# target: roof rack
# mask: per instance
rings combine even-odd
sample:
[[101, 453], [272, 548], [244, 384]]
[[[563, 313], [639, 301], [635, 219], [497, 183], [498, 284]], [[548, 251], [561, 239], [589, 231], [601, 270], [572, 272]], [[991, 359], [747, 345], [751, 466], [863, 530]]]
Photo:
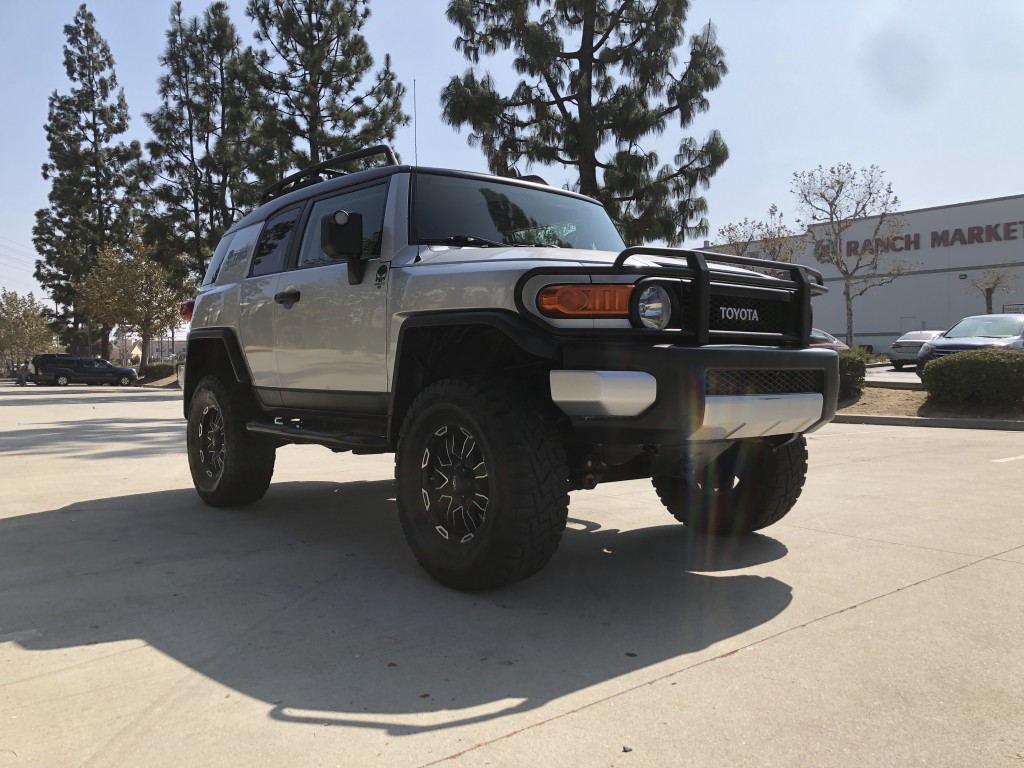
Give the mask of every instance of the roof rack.
[[339, 166], [352, 161], [381, 154], [388, 160], [387, 165], [399, 165], [398, 158], [390, 146], [382, 144], [333, 157], [289, 175], [260, 192], [260, 205], [275, 198], [302, 187], [329, 179], [347, 175], [347, 171], [342, 170]]

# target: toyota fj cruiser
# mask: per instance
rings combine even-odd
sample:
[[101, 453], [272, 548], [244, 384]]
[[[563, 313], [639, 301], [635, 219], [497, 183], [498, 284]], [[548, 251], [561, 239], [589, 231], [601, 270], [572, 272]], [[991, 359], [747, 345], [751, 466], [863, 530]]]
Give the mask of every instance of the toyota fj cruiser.
[[[809, 347], [812, 295], [825, 292], [820, 273], [802, 266], [693, 250], [626, 246], [600, 203], [535, 181], [401, 165], [389, 147], [381, 146], [334, 158], [287, 177], [266, 191], [261, 205], [228, 230], [215, 251], [192, 310], [184, 384], [188, 458], [195, 487], [204, 501], [218, 507], [260, 500], [271, 481], [277, 447], [306, 442], [356, 454], [395, 452], [397, 507], [407, 542], [424, 569], [444, 584], [467, 591], [509, 583], [539, 571], [556, 551], [566, 523], [569, 491], [615, 480], [650, 478], [661, 501], [678, 520], [702, 534], [744, 534], [772, 524], [788, 513], [801, 492], [807, 468], [805, 434], [828, 422], [835, 413], [838, 378], [836, 353]], [[346, 165], [372, 156], [388, 164], [345, 174]]]

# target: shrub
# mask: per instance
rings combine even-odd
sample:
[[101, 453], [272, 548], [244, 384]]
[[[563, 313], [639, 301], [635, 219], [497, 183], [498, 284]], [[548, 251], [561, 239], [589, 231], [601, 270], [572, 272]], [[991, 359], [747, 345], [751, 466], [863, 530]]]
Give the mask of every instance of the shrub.
[[940, 402], [955, 403], [976, 403], [990, 405], [1009, 405], [1024, 401], [1024, 351], [989, 348], [950, 354], [927, 363], [922, 374], [922, 379], [930, 399]]
[[157, 380], [169, 377], [175, 373], [173, 364], [169, 363], [158, 362], [148, 364], [141, 373], [147, 380]]
[[863, 391], [868, 353], [863, 347], [856, 347], [839, 353], [839, 398], [843, 400], [858, 397]]

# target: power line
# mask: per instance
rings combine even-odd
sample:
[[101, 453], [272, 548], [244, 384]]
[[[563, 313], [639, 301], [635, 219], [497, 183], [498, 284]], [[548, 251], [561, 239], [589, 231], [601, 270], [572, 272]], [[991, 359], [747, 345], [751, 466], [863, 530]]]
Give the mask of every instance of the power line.
[[34, 254], [30, 256], [12, 251], [8, 251], [6, 246], [0, 244], [0, 258], [20, 266], [36, 266], [36, 261], [39, 257]]
[[25, 245], [19, 242], [1, 235], [0, 236], [0, 240], [4, 240], [16, 247], [0, 245], [0, 247], [4, 247], [13, 250], [19, 250], [28, 253], [35, 253], [35, 247]]

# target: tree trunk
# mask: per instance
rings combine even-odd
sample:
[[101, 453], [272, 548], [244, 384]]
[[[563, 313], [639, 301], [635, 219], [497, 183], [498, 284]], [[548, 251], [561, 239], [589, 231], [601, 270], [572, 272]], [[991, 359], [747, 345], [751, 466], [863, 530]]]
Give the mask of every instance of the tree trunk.
[[992, 288], [986, 288], [984, 292], [985, 297], [986, 309], [986, 314], [993, 314], [993, 299], [995, 288], [991, 287]]
[[110, 337], [112, 329], [109, 325], [105, 324], [101, 326], [102, 339], [101, 337], [101, 350], [100, 357], [105, 360], [110, 360], [111, 350]]
[[148, 367], [149, 360], [151, 341], [150, 333], [143, 332], [141, 335], [140, 367], [139, 372], [140, 376], [144, 376], [147, 365]]
[[593, 52], [596, 9], [594, 3], [583, 3], [583, 20], [579, 53], [578, 124], [580, 133], [576, 138], [579, 157], [580, 193], [592, 197], [599, 197], [600, 190], [597, 175], [597, 144], [592, 102], [593, 96]]
[[852, 297], [850, 291], [850, 284], [848, 280], [844, 282], [844, 296], [846, 315], [846, 336], [845, 340], [848, 346], [853, 347], [854, 345], [853, 339], [854, 335], [853, 328], [853, 316]]

